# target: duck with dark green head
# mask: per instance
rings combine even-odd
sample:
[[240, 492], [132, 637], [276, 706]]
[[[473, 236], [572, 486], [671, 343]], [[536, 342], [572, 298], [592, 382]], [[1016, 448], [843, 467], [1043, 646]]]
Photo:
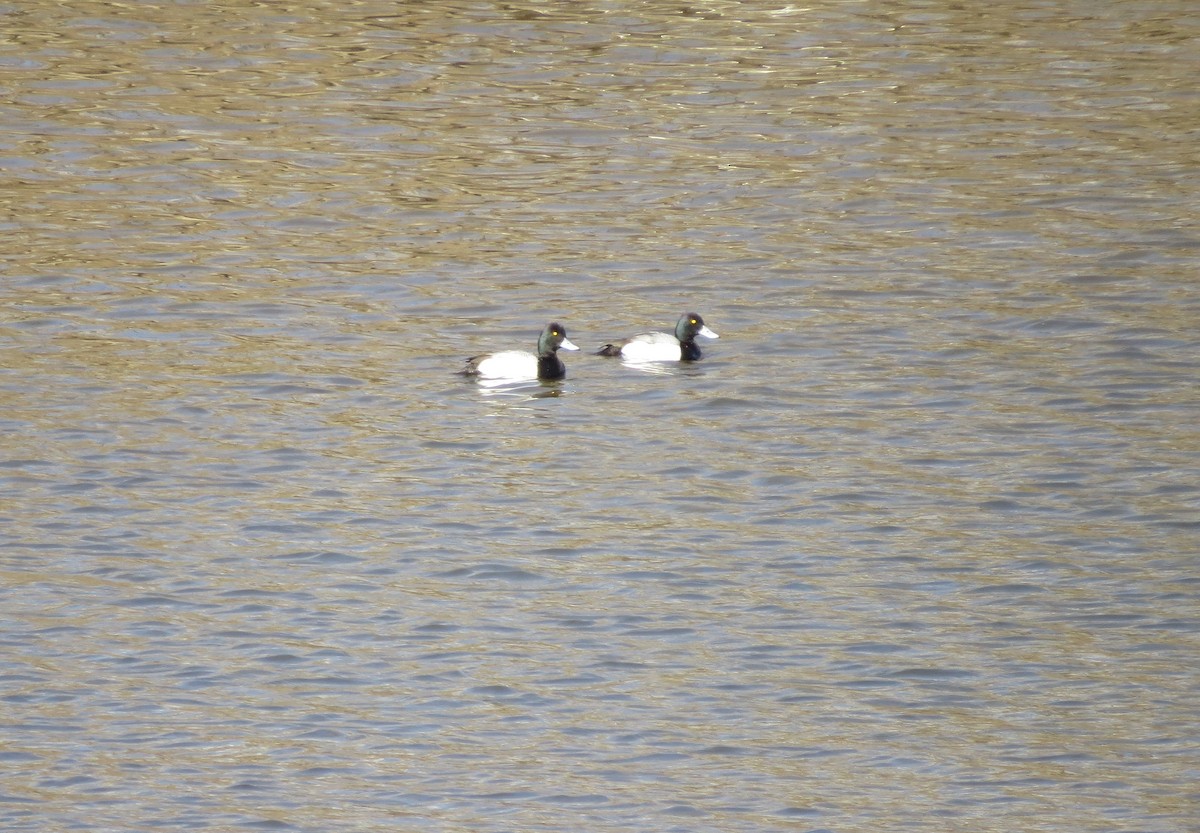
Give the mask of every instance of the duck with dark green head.
[[524, 351], [512, 350], [474, 356], [466, 360], [466, 366], [460, 373], [483, 380], [504, 381], [556, 380], [566, 376], [566, 367], [556, 352], [561, 349], [574, 351], [580, 349], [567, 339], [565, 328], [553, 321], [541, 333], [538, 340], [538, 350], [536, 354]]
[[661, 332], [643, 333], [620, 342], [605, 344], [596, 355], [617, 356], [631, 362], [680, 361], [695, 361], [701, 358], [701, 352], [695, 340], [697, 335], [716, 340], [719, 335], [707, 327], [699, 314], [690, 311], [679, 318], [673, 335]]

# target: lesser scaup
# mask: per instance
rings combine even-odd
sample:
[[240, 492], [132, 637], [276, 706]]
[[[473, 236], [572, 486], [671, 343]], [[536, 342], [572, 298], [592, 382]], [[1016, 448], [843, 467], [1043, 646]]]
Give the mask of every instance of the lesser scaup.
[[461, 374], [482, 379], [520, 381], [537, 379], [548, 380], [562, 379], [566, 374], [565, 365], [556, 353], [559, 348], [573, 351], [581, 349], [567, 339], [565, 330], [559, 323], [549, 323], [538, 338], [538, 351], [536, 355], [530, 352], [513, 350], [480, 355], [467, 359], [467, 365]]
[[673, 336], [659, 331], [637, 335], [623, 341], [605, 345], [596, 355], [617, 356], [632, 362], [675, 361], [694, 361], [701, 358], [701, 352], [695, 341], [697, 335], [716, 340], [719, 335], [707, 327], [699, 314], [690, 311], [679, 318]]

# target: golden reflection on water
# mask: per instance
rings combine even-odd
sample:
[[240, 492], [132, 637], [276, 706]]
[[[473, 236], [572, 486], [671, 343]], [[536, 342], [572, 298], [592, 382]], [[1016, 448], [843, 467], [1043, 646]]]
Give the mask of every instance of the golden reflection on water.
[[[581, 5], [555, 11], [456, 7], [317, 7], [305, 15], [271, 15], [253, 5], [141, 8], [134, 14], [99, 5], [93, 14], [41, 4], [21, 18], [20, 37], [31, 49], [54, 38], [55, 55], [29, 58], [12, 74], [19, 140], [15, 155], [28, 163], [16, 196], [45, 229], [32, 240], [51, 247], [58, 228], [89, 239], [85, 258], [104, 257], [110, 239], [123, 257], [161, 266], [165, 241], [190, 243], [178, 262], [204, 263], [223, 252], [260, 267], [266, 250], [291, 263], [319, 256], [335, 238], [352, 258], [377, 257], [382, 244], [391, 263], [419, 267], [447, 259], [492, 260], [523, 247], [545, 258], [564, 258], [557, 241], [567, 229], [580, 257], [611, 259], [614, 246], [678, 255], [702, 233], [710, 251], [732, 256], [849, 245], [850, 252], [886, 247], [888, 239], [924, 233], [944, 242], [1007, 224], [1017, 243], [1056, 228], [1031, 226], [1031, 198], [1071, 200], [1058, 210], [1059, 235], [1072, 236], [1089, 226], [1090, 171], [1101, 165], [1125, 182], [1123, 200], [1154, 192], [1189, 159], [1183, 134], [1195, 113], [1184, 63], [1150, 59], [1145, 50], [1114, 49], [1122, 25], [1155, 56], [1174, 48], [1182, 34], [1168, 24], [1092, 11], [1074, 20], [1035, 7], [848, 16], [831, 6], [785, 9], [714, 7], [709, 14], [628, 14]], [[780, 189], [766, 252], [729, 221], [740, 213], [758, 214], [764, 187]], [[939, 210], [910, 227], [904, 204], [933, 201]], [[790, 234], [778, 222], [786, 213], [797, 219]], [[139, 184], [137, 199], [122, 198], [133, 179]], [[975, 254], [971, 245], [955, 247], [955, 259]]]

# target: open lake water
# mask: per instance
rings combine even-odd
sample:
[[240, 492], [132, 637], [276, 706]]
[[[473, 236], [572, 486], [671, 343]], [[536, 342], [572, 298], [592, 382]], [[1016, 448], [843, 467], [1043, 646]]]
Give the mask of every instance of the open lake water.
[[[7, 831], [712, 831], [1183, 833], [1200, 829], [1200, 18], [1191, 2], [757, 2], [115, 3], [34, 1], [0, 7], [0, 829]], [[563, 382], [487, 388], [455, 375], [468, 355], [529, 348], [552, 319], [578, 344]], [[672, 323], [693, 309], [718, 333], [701, 362], [641, 369], [592, 355], [605, 342]]]

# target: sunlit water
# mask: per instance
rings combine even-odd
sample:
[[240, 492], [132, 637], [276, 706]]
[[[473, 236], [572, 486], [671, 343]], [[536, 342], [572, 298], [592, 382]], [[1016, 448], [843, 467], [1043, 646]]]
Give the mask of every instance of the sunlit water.
[[[10, 831], [196, 829], [530, 831], [1189, 831], [1197, 822], [1200, 440], [1195, 47], [1200, 25], [1189, 3], [702, 3], [656, 8], [620, 3], [58, 5], [7, 6], [0, 57], [4, 277], [0, 283], [0, 614], [0, 827]], [[552, 319], [578, 344], [563, 382], [485, 387], [455, 375], [470, 354], [529, 348]], [[635, 366], [591, 354], [605, 342], [672, 323], [691, 309], [721, 334], [698, 364]]]

